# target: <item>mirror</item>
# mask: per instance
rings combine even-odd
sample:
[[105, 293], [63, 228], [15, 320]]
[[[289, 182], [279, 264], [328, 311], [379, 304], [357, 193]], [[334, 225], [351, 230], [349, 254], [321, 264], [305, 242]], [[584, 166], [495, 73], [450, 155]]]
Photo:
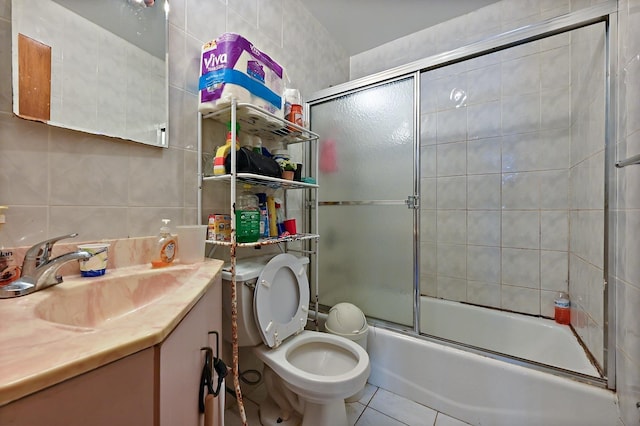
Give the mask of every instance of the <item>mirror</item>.
[[12, 0], [12, 54], [13, 112], [23, 118], [45, 122], [51, 125], [139, 142], [168, 148], [168, 58], [167, 54], [168, 0], [108, 0], [96, 2], [83, 0]]

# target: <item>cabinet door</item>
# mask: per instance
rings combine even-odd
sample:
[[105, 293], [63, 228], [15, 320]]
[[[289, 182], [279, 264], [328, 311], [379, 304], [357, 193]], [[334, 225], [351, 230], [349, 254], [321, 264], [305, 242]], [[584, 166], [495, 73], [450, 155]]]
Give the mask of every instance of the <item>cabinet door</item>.
[[208, 332], [214, 330], [220, 332], [221, 328], [221, 279], [219, 275], [216, 281], [164, 342], [158, 347], [159, 353], [159, 375], [160, 397], [159, 403], [160, 426], [195, 426], [203, 424], [203, 416], [198, 413], [198, 396], [201, 373], [204, 361], [204, 352], [201, 347], [209, 346], [213, 348], [215, 357], [215, 339], [214, 335], [208, 336]]
[[154, 349], [149, 348], [26, 397], [0, 408], [0, 424], [4, 426], [102, 426], [125, 425], [153, 426], [154, 409], [153, 405]]

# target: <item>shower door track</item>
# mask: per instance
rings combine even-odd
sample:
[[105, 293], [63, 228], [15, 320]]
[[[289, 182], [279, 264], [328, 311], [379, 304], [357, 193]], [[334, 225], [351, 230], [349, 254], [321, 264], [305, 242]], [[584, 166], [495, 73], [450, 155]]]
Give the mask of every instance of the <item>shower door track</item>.
[[[604, 304], [607, 308], [604, 330], [604, 378], [598, 378], [532, 361], [497, 353], [481, 348], [422, 334], [419, 329], [419, 298], [419, 262], [415, 262], [420, 256], [419, 231], [420, 223], [416, 221], [414, 233], [414, 330], [409, 331], [406, 326], [370, 318], [371, 322], [381, 324], [388, 329], [493, 358], [597, 386], [615, 390], [615, 286], [608, 284], [615, 282], [609, 266], [614, 264], [615, 233], [608, 231], [615, 228], [615, 216], [609, 214], [609, 210], [616, 200], [615, 185], [609, 185], [608, 181], [615, 176], [615, 165], [610, 164], [615, 157], [616, 119], [617, 31], [617, 0], [609, 0], [597, 5], [505, 32], [468, 45], [325, 89], [314, 93], [304, 106], [307, 114], [311, 105], [327, 101], [357, 91], [403, 78], [408, 78], [417, 75], [421, 72], [433, 70], [577, 29], [601, 22], [605, 23], [606, 78], [605, 147], [605, 178], [604, 281], [606, 287]], [[406, 201], [323, 201], [317, 205], [337, 205], [400, 204]], [[419, 95], [415, 104], [416, 139], [420, 134], [420, 115]], [[420, 79], [415, 79], [415, 93], [420, 94]], [[419, 192], [419, 182], [415, 182], [417, 195]], [[415, 158], [419, 158], [420, 153], [416, 152]], [[415, 143], [418, 151], [420, 143]]]

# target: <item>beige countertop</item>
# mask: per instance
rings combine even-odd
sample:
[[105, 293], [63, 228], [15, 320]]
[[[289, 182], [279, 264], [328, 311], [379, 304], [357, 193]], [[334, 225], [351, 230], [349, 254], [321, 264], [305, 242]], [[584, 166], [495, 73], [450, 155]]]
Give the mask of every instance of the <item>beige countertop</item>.
[[[83, 317], [91, 316], [91, 323], [84, 322], [82, 326], [49, 321], [43, 318], [75, 307], [57, 301], [78, 300], [69, 297], [74, 290], [83, 286], [94, 285], [99, 289], [101, 280], [145, 277], [150, 283], [152, 278], [158, 281], [149, 265], [140, 265], [107, 270], [105, 277], [93, 278], [82, 278], [78, 276], [65, 276], [63, 283], [22, 297], [0, 300], [0, 406], [160, 343], [166, 338], [214, 282], [221, 272], [222, 260], [208, 260], [204, 262], [188, 265], [176, 264], [162, 269], [180, 276], [170, 289], [159, 296], [153, 296], [150, 302], [141, 304], [126, 314], [101, 317], [100, 307], [109, 302], [100, 298], [110, 298], [110, 293], [102, 291], [86, 292]], [[143, 299], [147, 296], [152, 286], [147, 285]], [[61, 313], [73, 318], [68, 312]]]

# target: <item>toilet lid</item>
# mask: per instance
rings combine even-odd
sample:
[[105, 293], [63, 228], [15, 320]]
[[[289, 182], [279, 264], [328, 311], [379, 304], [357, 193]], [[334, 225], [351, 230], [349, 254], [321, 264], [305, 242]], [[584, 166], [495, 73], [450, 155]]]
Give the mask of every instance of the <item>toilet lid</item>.
[[305, 268], [302, 262], [293, 255], [285, 253], [276, 256], [267, 263], [258, 278], [254, 293], [254, 314], [264, 343], [271, 348], [279, 346], [286, 338], [303, 330], [306, 324], [308, 314], [309, 294], [309, 285]]

